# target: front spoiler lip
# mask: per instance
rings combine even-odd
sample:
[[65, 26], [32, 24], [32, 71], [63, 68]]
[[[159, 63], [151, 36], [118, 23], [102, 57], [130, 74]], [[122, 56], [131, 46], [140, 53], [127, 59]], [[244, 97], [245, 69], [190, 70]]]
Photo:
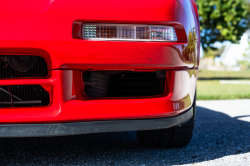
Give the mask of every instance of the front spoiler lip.
[[136, 120], [124, 120], [102, 121], [79, 122], [69, 123], [62, 123], [40, 124], [8, 124], [0, 125], [0, 137], [39, 137], [60, 136], [75, 135], [95, 133], [112, 132], [130, 131], [149, 130], [153, 130], [165, 128], [169, 128], [174, 126], [181, 125], [189, 121], [193, 116], [193, 106], [189, 110], [182, 114], [177, 116], [165, 118], [150, 119]]

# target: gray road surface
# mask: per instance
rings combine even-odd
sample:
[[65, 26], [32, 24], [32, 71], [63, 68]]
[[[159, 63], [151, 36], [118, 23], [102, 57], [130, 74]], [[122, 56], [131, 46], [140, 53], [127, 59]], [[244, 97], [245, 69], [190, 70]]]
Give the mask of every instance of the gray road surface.
[[148, 165], [217, 165], [250, 165], [250, 100], [226, 100], [222, 101], [197, 101], [198, 108], [193, 138], [191, 142], [186, 148], [176, 149], [146, 149], [138, 146], [135, 132], [107, 133], [65, 137], [43, 138], [8, 138], [0, 139], [0, 165], [141, 165], [139, 166]]

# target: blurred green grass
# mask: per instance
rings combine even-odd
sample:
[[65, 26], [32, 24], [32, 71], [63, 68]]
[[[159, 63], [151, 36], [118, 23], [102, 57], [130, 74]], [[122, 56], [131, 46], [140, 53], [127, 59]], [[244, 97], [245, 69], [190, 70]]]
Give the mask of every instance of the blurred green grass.
[[250, 81], [250, 71], [203, 71], [199, 71], [197, 85], [197, 100], [210, 100], [231, 99], [249, 99], [250, 97], [250, 85], [248, 84], [221, 84], [220, 85], [219, 80], [238, 80], [238, 81], [242, 80], [246, 81]]
[[229, 78], [234, 79], [250, 79], [250, 70], [236, 71], [213, 71], [203, 70], [199, 70], [198, 79], [202, 79], [206, 78], [215, 79], [226, 78], [231, 79]]

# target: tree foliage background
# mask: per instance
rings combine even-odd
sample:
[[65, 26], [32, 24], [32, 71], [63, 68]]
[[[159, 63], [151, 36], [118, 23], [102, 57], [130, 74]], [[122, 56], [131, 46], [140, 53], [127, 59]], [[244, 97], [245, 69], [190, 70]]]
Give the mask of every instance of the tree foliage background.
[[226, 41], [230, 41], [234, 43], [238, 43], [238, 42], [245, 31], [249, 28], [250, 16], [250, 4], [248, 0], [196, 0], [197, 5], [200, 18], [201, 41], [203, 49], [207, 50], [214, 47], [211, 45], [217, 41], [221, 42]]

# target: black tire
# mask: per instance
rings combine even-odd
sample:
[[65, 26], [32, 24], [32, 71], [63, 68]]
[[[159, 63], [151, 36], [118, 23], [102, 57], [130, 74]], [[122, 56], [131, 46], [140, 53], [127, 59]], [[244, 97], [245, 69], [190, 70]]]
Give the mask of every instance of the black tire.
[[157, 148], [155, 147], [174, 148], [179, 148], [184, 147], [188, 145], [192, 137], [193, 130], [194, 126], [196, 111], [196, 96], [195, 94], [193, 105], [192, 104], [193, 110], [193, 116], [187, 123], [180, 126], [176, 126], [171, 128], [154, 130], [141, 131], [137, 131], [137, 139], [139, 144], [144, 147], [150, 147]]

